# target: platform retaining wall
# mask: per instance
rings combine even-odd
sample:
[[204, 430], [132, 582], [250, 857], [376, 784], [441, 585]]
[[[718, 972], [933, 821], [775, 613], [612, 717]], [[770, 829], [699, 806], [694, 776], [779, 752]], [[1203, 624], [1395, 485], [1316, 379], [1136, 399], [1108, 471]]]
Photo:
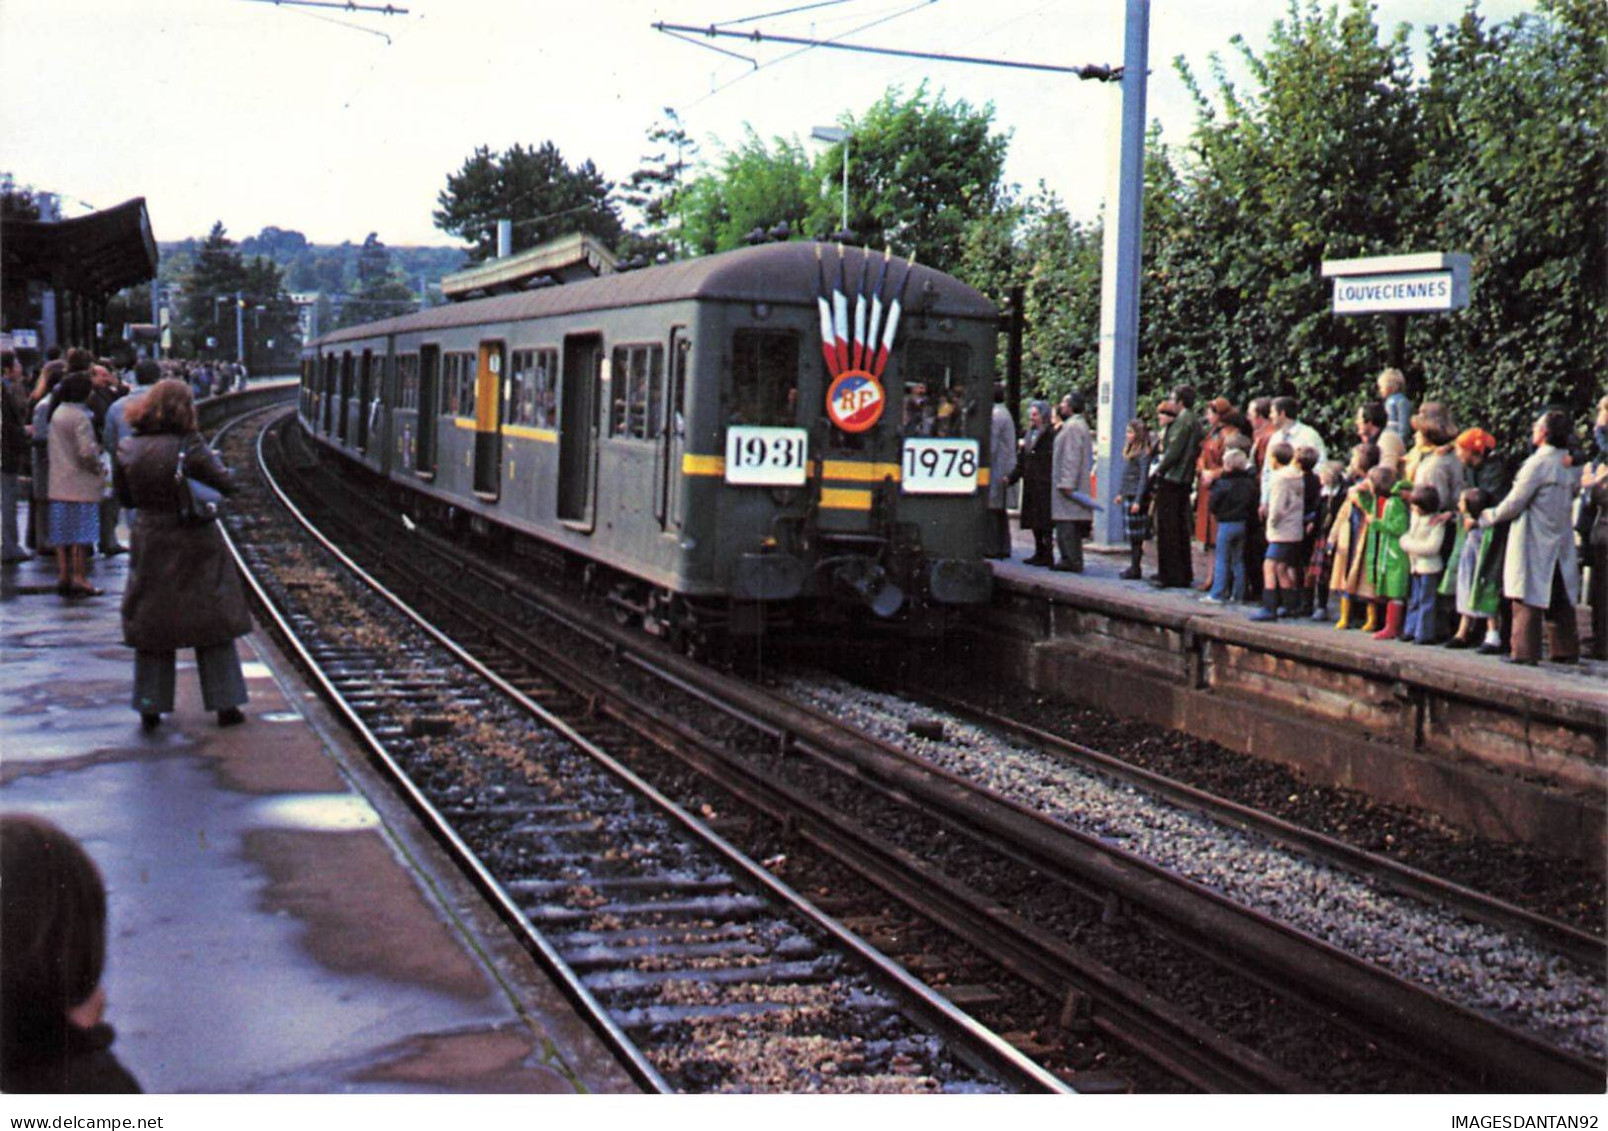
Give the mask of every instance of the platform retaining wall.
[[1608, 841], [1605, 801], [1608, 797], [1608, 688], [1544, 690], [1544, 676], [1523, 685], [1484, 675], [1453, 674], [1414, 662], [1414, 649], [1359, 652], [1330, 641], [1317, 629], [1269, 630], [1243, 620], [1157, 608], [1127, 593], [998, 580], [995, 606], [973, 630], [977, 658], [995, 671], [1017, 672], [1032, 689], [1208, 739], [1241, 753], [1290, 766], [1314, 782], [1356, 789], [1382, 801], [1425, 809], [1464, 829], [1603, 867]]

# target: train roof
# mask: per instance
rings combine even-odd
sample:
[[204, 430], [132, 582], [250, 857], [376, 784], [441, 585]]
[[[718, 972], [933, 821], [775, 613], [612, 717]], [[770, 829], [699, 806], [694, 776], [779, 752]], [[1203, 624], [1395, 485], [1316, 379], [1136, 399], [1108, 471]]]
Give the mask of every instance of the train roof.
[[[816, 247], [820, 249], [829, 288], [837, 283], [840, 258], [850, 296], [859, 291], [862, 267], [867, 268], [866, 288], [872, 288], [887, 259], [879, 252], [799, 241], [769, 244], [531, 291], [451, 304], [331, 332], [312, 344], [328, 344], [385, 335], [516, 321], [580, 312], [652, 305], [689, 299], [813, 306], [819, 291]], [[997, 309], [984, 295], [949, 275], [917, 263], [913, 268], [904, 301], [909, 309], [924, 309], [934, 317], [997, 318]], [[883, 294], [890, 300], [904, 280], [907, 263], [895, 255], [889, 265]]]

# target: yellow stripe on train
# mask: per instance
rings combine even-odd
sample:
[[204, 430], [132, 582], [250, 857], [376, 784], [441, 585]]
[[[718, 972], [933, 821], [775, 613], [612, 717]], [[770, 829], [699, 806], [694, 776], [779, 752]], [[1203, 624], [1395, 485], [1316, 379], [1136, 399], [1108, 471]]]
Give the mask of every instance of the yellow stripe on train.
[[872, 504], [872, 493], [867, 490], [862, 490], [831, 488], [823, 488], [820, 497], [820, 507], [827, 509], [839, 509], [861, 511], [870, 511]]

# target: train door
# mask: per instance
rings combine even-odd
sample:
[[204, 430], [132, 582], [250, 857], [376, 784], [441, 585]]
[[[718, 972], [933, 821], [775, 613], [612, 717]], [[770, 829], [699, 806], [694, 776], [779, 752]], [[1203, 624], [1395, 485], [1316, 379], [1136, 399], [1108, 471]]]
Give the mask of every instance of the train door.
[[560, 417], [560, 462], [556, 515], [561, 521], [589, 531], [594, 520], [596, 455], [599, 426], [599, 407], [603, 400], [604, 356], [601, 336], [596, 334], [566, 336], [564, 343]]
[[437, 422], [440, 399], [440, 350], [438, 345], [429, 344], [420, 346], [419, 375], [419, 394], [415, 456], [415, 471], [423, 477], [433, 477], [437, 464]]
[[334, 354], [326, 354], [321, 359], [322, 378], [321, 383], [322, 392], [321, 403], [321, 423], [320, 432], [327, 437], [334, 431], [335, 373], [336, 360]]
[[373, 375], [374, 359], [372, 351], [364, 350], [361, 355], [359, 365], [358, 396], [358, 411], [356, 445], [359, 451], [366, 453], [369, 447], [370, 415], [370, 407], [373, 396], [374, 379]]
[[478, 498], [494, 502], [499, 498], [504, 394], [502, 379], [506, 367], [504, 345], [499, 341], [484, 341], [479, 344], [476, 380], [476, 418], [474, 464], [474, 490]]
[[350, 432], [351, 400], [353, 380], [353, 359], [350, 351], [342, 353], [339, 364], [339, 377], [337, 414], [337, 433], [339, 441], [344, 445], [348, 442]]
[[656, 444], [656, 468], [655, 513], [662, 529], [680, 527], [680, 493], [676, 488], [685, 447], [685, 407], [687, 364], [690, 347], [685, 326], [676, 326], [671, 330], [662, 404], [662, 416]]

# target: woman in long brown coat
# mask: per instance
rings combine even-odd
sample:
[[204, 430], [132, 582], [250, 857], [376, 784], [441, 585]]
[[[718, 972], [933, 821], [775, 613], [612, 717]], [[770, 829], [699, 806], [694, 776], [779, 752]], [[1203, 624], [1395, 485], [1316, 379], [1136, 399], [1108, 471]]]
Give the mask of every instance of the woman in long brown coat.
[[131, 570], [122, 606], [124, 641], [136, 650], [133, 705], [146, 729], [153, 729], [174, 706], [175, 652], [182, 648], [195, 648], [205, 708], [217, 712], [220, 726], [240, 723], [247, 692], [234, 642], [251, 631], [252, 623], [237, 568], [214, 521], [196, 527], [179, 522], [176, 473], [182, 460], [184, 476], [229, 495], [235, 489], [231, 478], [199, 433], [192, 393], [184, 382], [166, 378], [128, 409], [126, 419], [134, 434], [121, 444], [113, 472], [119, 500], [136, 513], [132, 529]]

